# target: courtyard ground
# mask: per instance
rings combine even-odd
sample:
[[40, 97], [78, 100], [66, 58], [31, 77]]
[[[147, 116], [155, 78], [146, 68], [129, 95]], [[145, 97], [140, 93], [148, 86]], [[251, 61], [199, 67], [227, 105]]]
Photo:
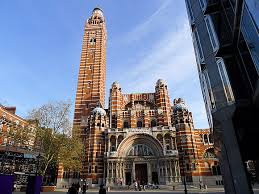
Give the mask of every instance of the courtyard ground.
[[[132, 190], [122, 191], [110, 191], [106, 193], [112, 194], [116, 194], [120, 193], [127, 194], [139, 194], [143, 193], [148, 194], [154, 194], [165, 193], [163, 194], [171, 193], [180, 194], [184, 194], [184, 191], [179, 189], [174, 191], [169, 189], [158, 189], [160, 190], [155, 190], [137, 191]], [[193, 189], [189, 188], [188, 190], [188, 194], [223, 194], [225, 193], [223, 188], [210, 188], [206, 190]], [[56, 190], [58, 191], [52, 192], [45, 192], [41, 194], [67, 194], [67, 190], [61, 189]], [[96, 189], [91, 189], [87, 191], [87, 193], [92, 194], [98, 194], [98, 190]], [[259, 186], [254, 188], [254, 194], [259, 194]], [[23, 192], [13, 192], [13, 194], [26, 194]], [[81, 193], [82, 192], [78, 193], [81, 194]]]

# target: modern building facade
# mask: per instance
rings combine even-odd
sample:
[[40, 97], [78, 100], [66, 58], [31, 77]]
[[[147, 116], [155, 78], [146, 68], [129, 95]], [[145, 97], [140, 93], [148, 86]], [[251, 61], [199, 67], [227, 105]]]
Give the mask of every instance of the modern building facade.
[[86, 181], [92, 186], [104, 183], [110, 186], [127, 185], [132, 184], [134, 180], [138, 180], [142, 184], [152, 183], [168, 185], [178, 184], [182, 184], [184, 176], [189, 184], [197, 184], [218, 185], [222, 184], [218, 160], [215, 154], [213, 139], [209, 129], [200, 130], [196, 130], [193, 123], [192, 115], [181, 98], [174, 100], [172, 104], [168, 93], [168, 87], [165, 81], [160, 78], [154, 86], [154, 92], [150, 93], [136, 93], [124, 94], [118, 82], [114, 82], [111, 87], [108, 105], [108, 109], [104, 109], [105, 63], [105, 50], [106, 40], [105, 19], [101, 9], [95, 8], [92, 13], [91, 17], [87, 20], [84, 35], [81, 60], [78, 81], [75, 110], [74, 126], [80, 127], [82, 134], [82, 140], [84, 144], [84, 155], [82, 163], [83, 167], [81, 173], [75, 172], [67, 172], [59, 165], [58, 174], [57, 187], [62, 188], [67, 187], [74, 182], [78, 183], [80, 179]]
[[36, 173], [37, 169], [36, 158], [38, 155], [38, 153], [33, 151], [35, 147], [35, 135], [36, 137], [35, 127], [26, 120], [20, 117], [15, 114], [16, 110], [16, 107], [7, 107], [0, 105], [0, 174], [11, 174], [15, 175], [16, 184], [25, 184], [27, 181], [27, 177], [31, 174]]
[[259, 8], [259, 2], [255, 0], [186, 0], [186, 5], [188, 13], [199, 75], [202, 90], [210, 125], [213, 131], [215, 141], [216, 149], [220, 158], [226, 193], [252, 193], [251, 187], [248, 182], [245, 161], [250, 160], [258, 160], [259, 152], [253, 148], [259, 147], [257, 138], [259, 134], [257, 118], [259, 118], [259, 84], [258, 80], [259, 76], [259, 38], [258, 34]]

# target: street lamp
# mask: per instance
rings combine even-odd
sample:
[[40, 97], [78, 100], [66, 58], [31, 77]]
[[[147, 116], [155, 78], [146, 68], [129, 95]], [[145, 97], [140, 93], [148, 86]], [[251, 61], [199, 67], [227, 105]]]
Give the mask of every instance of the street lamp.
[[183, 166], [182, 170], [183, 174], [184, 190], [184, 193], [187, 194], [188, 194], [186, 182], [185, 168], [184, 161], [184, 156], [185, 156], [181, 148], [180, 151], [179, 155], [181, 159], [182, 163], [182, 168]]

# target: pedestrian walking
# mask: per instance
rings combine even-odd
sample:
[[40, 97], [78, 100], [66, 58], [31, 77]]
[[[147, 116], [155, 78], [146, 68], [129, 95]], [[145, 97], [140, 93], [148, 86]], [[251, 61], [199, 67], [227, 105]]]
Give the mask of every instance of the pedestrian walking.
[[136, 180], [134, 183], [135, 191], [139, 190], [138, 189], [138, 182]]
[[68, 194], [78, 194], [77, 189], [75, 185], [76, 184], [72, 184], [72, 185], [68, 190]]
[[87, 187], [85, 183], [84, 183], [82, 187], [82, 194], [86, 194]]

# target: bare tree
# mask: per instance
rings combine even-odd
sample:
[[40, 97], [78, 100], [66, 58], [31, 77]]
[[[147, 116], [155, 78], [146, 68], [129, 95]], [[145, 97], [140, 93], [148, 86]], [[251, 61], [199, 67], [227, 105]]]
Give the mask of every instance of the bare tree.
[[[40, 171], [42, 175], [45, 175], [46, 171], [51, 163], [55, 162], [64, 164], [67, 166], [72, 165], [70, 166], [78, 165], [77, 161], [80, 156], [81, 152], [81, 141], [77, 141], [77, 136], [70, 136], [72, 129], [70, 119], [70, 108], [71, 106], [69, 102], [60, 101], [58, 102], [50, 102], [38, 108], [33, 109], [29, 114], [28, 118], [31, 120], [38, 120], [37, 134], [36, 136], [38, 148], [39, 148], [43, 159], [40, 164], [41, 168]], [[80, 152], [80, 154], [76, 154]]]

